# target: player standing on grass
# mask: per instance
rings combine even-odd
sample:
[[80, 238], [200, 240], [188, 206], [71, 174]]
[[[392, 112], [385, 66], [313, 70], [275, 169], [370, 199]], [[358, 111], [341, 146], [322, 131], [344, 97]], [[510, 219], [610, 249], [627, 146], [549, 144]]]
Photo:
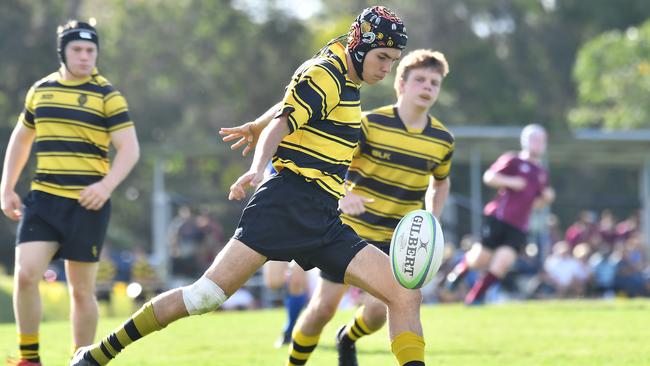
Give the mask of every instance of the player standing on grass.
[[[278, 173], [259, 187], [244, 210], [235, 234], [202, 277], [193, 284], [161, 294], [145, 305], [122, 326], [94, 346], [79, 349], [70, 365], [105, 365], [129, 344], [181, 318], [213, 311], [248, 280], [268, 260], [294, 260], [304, 268], [319, 267], [338, 279], [366, 290], [386, 303], [389, 310], [391, 347], [400, 365], [416, 366], [424, 364], [424, 343], [419, 315], [421, 293], [401, 287], [391, 276], [388, 256], [359, 238], [350, 227], [342, 223], [337, 211], [338, 201], [345, 193], [343, 183], [354, 149], [357, 145], [361, 118], [359, 86], [363, 83], [375, 84], [388, 74], [407, 42], [404, 25], [397, 16], [384, 7], [374, 6], [363, 11], [354, 22], [346, 47], [337, 39], [322, 49], [318, 56], [304, 63], [296, 72], [287, 88], [281, 109], [264, 131], [256, 148], [251, 168], [230, 187], [229, 200], [245, 198], [245, 189], [262, 181], [265, 167], [271, 158]], [[375, 47], [360, 54], [354, 51], [359, 42], [371, 42]], [[381, 42], [372, 42], [380, 36]]]
[[487, 290], [505, 276], [515, 262], [518, 253], [526, 243], [529, 218], [534, 207], [542, 207], [553, 202], [555, 195], [554, 191], [548, 184], [548, 173], [541, 163], [547, 147], [547, 136], [544, 128], [536, 124], [530, 124], [523, 129], [520, 136], [521, 152], [507, 152], [500, 156], [483, 175], [483, 183], [498, 190], [496, 197], [484, 207], [484, 223], [482, 231], [482, 242], [475, 244], [447, 276], [446, 288], [454, 288], [471, 269], [487, 269], [486, 273], [477, 281], [465, 297], [465, 303], [469, 305], [481, 303]]
[[[16, 244], [13, 305], [18, 332], [20, 357], [16, 364], [21, 366], [40, 365], [39, 346], [39, 325], [42, 311], [38, 285], [51, 259], [58, 257], [65, 259], [65, 267], [71, 300], [71, 314], [74, 348], [93, 343], [98, 319], [95, 285], [99, 256], [106, 232], [110, 213], [110, 195], [131, 170], [139, 158], [139, 147], [134, 127], [130, 119], [125, 98], [95, 69], [100, 41], [97, 32], [89, 23], [70, 21], [58, 29], [58, 52], [61, 63], [60, 69], [34, 84], [28, 91], [23, 111], [9, 141], [5, 158], [1, 186], [2, 211], [12, 220], [20, 220]], [[36, 153], [37, 165], [30, 192], [22, 201], [15, 191], [15, 185], [29, 157], [34, 140]], [[108, 153], [111, 142], [117, 152], [110, 167]]]
[[[444, 78], [448, 72], [448, 65], [443, 53], [428, 50], [416, 50], [405, 56], [397, 67], [395, 86], [397, 104], [379, 108], [368, 113], [363, 118], [359, 145], [356, 150], [346, 180], [346, 194], [339, 202], [342, 221], [350, 226], [363, 238], [388, 255], [393, 231], [400, 219], [410, 211], [421, 208], [426, 194], [426, 206], [436, 217], [440, 216], [449, 192], [450, 184], [448, 176], [450, 170], [454, 144], [454, 139], [442, 123], [427, 113], [437, 99]], [[348, 286], [326, 272], [321, 272], [321, 279], [307, 308], [297, 324], [290, 350], [288, 365], [304, 365], [315, 348], [324, 327], [332, 318]], [[367, 297], [351, 322], [339, 329], [336, 340], [340, 366], [357, 365], [355, 342], [360, 338], [379, 330], [386, 321], [386, 305], [372, 296]], [[230, 142], [240, 136], [250, 137], [243, 128], [232, 132], [244, 132], [227, 138]]]

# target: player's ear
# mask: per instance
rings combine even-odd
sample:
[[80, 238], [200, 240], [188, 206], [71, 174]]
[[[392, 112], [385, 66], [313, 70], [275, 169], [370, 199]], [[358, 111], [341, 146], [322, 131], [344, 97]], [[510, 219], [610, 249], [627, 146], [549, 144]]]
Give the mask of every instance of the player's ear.
[[398, 87], [399, 95], [402, 95], [404, 91], [404, 87], [406, 80], [405, 82], [404, 78], [401, 78], [398, 82]]

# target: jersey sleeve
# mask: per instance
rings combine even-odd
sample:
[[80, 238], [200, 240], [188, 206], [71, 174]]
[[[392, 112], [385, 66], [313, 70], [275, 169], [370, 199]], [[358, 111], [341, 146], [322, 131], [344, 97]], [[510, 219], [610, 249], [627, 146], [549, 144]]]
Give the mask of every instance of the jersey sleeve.
[[444, 180], [449, 176], [451, 169], [453, 153], [454, 153], [454, 145], [453, 143], [449, 151], [442, 160], [440, 164], [434, 168], [433, 173], [433, 177], [437, 180]]
[[292, 133], [299, 128], [310, 121], [320, 120], [326, 118], [329, 114], [340, 102], [341, 85], [335, 74], [329, 64], [321, 63], [315, 63], [305, 67], [304, 72], [297, 74], [287, 88], [283, 101], [283, 106], [276, 116], [281, 115], [287, 115], [290, 133]]
[[113, 132], [124, 128], [133, 126], [128, 110], [128, 106], [126, 100], [119, 91], [113, 90], [104, 97], [104, 111], [106, 118], [108, 131]]
[[494, 173], [498, 173], [502, 174], [511, 175], [511, 167], [513, 163], [515, 155], [511, 151], [503, 154], [490, 166], [488, 170]]
[[34, 113], [35, 109], [34, 102], [35, 87], [33, 85], [29, 90], [26, 95], [25, 102], [23, 110], [20, 115], [18, 121], [28, 128], [33, 129], [35, 128], [34, 117]]
[[354, 150], [353, 155], [354, 158], [357, 158], [361, 156], [363, 148], [367, 143], [369, 131], [368, 126], [368, 121], [367, 114], [364, 113], [361, 120], [361, 127], [359, 133], [359, 140]]

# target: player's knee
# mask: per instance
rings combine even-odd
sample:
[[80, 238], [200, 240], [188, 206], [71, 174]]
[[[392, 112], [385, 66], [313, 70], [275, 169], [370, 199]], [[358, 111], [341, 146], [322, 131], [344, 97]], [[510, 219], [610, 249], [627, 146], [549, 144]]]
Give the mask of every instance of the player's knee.
[[38, 286], [42, 275], [31, 269], [26, 267], [20, 266], [22, 267], [17, 268], [15, 273], [16, 279], [16, 284], [18, 288], [26, 288], [31, 287]]
[[96, 297], [95, 296], [95, 291], [93, 287], [87, 286], [70, 286], [69, 290], [71, 299], [76, 303], [83, 303], [91, 301], [95, 301]]
[[208, 278], [203, 276], [191, 285], [182, 288], [182, 293], [183, 299], [186, 309], [190, 315], [198, 315], [213, 311], [219, 307], [228, 298], [224, 292], [218, 285]]
[[420, 290], [412, 290], [400, 287], [400, 289], [391, 293], [387, 300], [386, 304], [390, 309], [394, 311], [398, 309], [398, 311], [411, 311], [418, 308], [421, 305], [423, 298]]

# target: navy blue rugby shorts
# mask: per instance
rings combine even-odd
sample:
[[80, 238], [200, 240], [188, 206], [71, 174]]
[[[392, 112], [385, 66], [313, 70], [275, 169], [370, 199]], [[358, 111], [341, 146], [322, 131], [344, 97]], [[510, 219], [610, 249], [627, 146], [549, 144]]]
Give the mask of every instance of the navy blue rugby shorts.
[[258, 188], [243, 211], [240, 221], [233, 237], [270, 260], [289, 261], [294, 260], [305, 270], [317, 267], [333, 276], [336, 280], [342, 282], [348, 265], [357, 253], [367, 245], [351, 228], [340, 220], [337, 199], [318, 186], [315, 182], [309, 182], [303, 177], [287, 169], [283, 169]]
[[74, 199], [54, 195], [40, 191], [34, 190], [29, 192], [23, 200], [23, 215], [18, 226], [16, 245], [27, 242], [38, 241], [53, 241], [58, 242], [60, 246], [54, 258], [60, 258], [83, 262], [98, 262], [101, 250], [107, 231], [111, 209], [110, 199], [100, 210], [88, 210], [84, 208]]
[[493, 216], [483, 216], [484, 222], [482, 229], [482, 245], [488, 249], [495, 250], [501, 246], [508, 246], [512, 248], [517, 252], [522, 250], [527, 243], [527, 234], [515, 227], [505, 222], [500, 220]]

